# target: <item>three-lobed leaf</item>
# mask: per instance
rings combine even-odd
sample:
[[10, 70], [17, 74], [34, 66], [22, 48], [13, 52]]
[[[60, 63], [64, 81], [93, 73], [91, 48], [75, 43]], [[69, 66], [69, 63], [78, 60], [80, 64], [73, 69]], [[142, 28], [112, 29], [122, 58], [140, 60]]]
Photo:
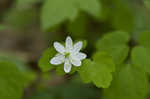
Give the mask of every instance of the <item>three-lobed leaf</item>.
[[73, 20], [76, 18], [79, 11], [82, 10], [87, 12], [94, 16], [97, 16], [99, 14], [100, 10], [100, 5], [98, 1], [99, 0], [46, 0], [44, 3], [42, 10], [42, 27], [44, 30], [50, 28], [52, 28], [59, 24], [68, 19]]
[[116, 32], [107, 33], [109, 34], [104, 35], [104, 37], [97, 42], [96, 47], [98, 51], [103, 51], [107, 52], [110, 56], [111, 55], [116, 64], [120, 64], [121, 63], [125, 60], [128, 55], [129, 47], [127, 45], [128, 42], [130, 37], [129, 37], [128, 33], [119, 31], [114, 31]]
[[115, 73], [114, 78], [111, 85], [108, 89], [104, 89], [103, 92], [103, 99], [145, 99], [146, 95], [147, 97], [148, 91], [148, 78], [145, 72], [144, 72], [138, 68], [131, 65], [126, 65], [128, 66], [123, 66], [123, 68], [119, 71]]
[[104, 52], [98, 52], [96, 53], [95, 53], [93, 57], [93, 61], [92, 61], [88, 59], [87, 58], [84, 62], [83, 60], [83, 65], [80, 67], [79, 72], [80, 75], [83, 81], [83, 82], [88, 83], [93, 82], [96, 86], [100, 88], [100, 87], [105, 88], [109, 87], [110, 84], [112, 80], [112, 72], [116, 71], [115, 70], [115, 66], [113, 61], [111, 57]]

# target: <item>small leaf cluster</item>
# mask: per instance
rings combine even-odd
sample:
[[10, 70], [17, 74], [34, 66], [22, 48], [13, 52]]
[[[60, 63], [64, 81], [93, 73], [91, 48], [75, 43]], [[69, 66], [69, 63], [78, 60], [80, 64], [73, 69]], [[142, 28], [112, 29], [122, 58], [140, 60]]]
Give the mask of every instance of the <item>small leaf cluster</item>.
[[[84, 83], [92, 83], [99, 88], [104, 88], [102, 95], [104, 99], [134, 99], [132, 98], [139, 99], [144, 99], [148, 94], [148, 77], [147, 73], [149, 73], [149, 68], [150, 64], [149, 63], [150, 57], [149, 53], [150, 43], [149, 44], [150, 39], [149, 32], [142, 32], [140, 36], [132, 39], [131, 31], [134, 26], [134, 17], [130, 9], [118, 0], [114, 0], [115, 4], [113, 9], [108, 8], [108, 3], [103, 0], [97, 5], [96, 0], [92, 3], [88, 0], [87, 3], [92, 8], [91, 10], [82, 8], [81, 6], [86, 6], [85, 3], [79, 3], [78, 0], [74, 1], [74, 0], [69, 1], [69, 5], [73, 6], [66, 6], [63, 10], [61, 7], [65, 5], [65, 1], [51, 1], [47, 0], [46, 4], [43, 6], [42, 13], [42, 23], [43, 29], [54, 29], [58, 28], [58, 24], [62, 23], [67, 20], [71, 20], [67, 27], [68, 31], [71, 32], [73, 36], [78, 37], [82, 37], [86, 38], [86, 32], [90, 32], [87, 29], [88, 26], [87, 19], [84, 14], [80, 14], [79, 12], [83, 11], [89, 14], [98, 20], [97, 18], [100, 18], [100, 20], [108, 20], [110, 17], [113, 28], [118, 30], [113, 32], [104, 33], [103, 37], [99, 37], [97, 41], [93, 44], [96, 50], [92, 53], [91, 57], [89, 57], [83, 61], [82, 66], [74, 70], [79, 73], [81, 78]], [[45, 65], [39, 64], [42, 70], [49, 65], [48, 70], [50, 70], [53, 66], [49, 64], [50, 56], [47, 60], [47, 66]], [[63, 69], [57, 69], [64, 66], [58, 66], [55, 71], [63, 71]], [[95, 9], [95, 13], [91, 13], [92, 9]], [[100, 11], [104, 12], [98, 17]], [[51, 11], [52, 13], [48, 15], [48, 11]], [[44, 56], [39, 60], [44, 59]], [[136, 43], [133, 46], [132, 43]], [[52, 5], [57, 5], [55, 7]], [[62, 14], [61, 12], [66, 12]], [[56, 15], [58, 17], [53, 17]], [[117, 31], [119, 30], [124, 30], [122, 31]], [[51, 6], [48, 5], [51, 3]], [[44, 53], [46, 56], [47, 57], [46, 53]], [[79, 1], [85, 1], [81, 0]], [[51, 23], [49, 21], [50, 19]], [[138, 29], [138, 27], [135, 28]], [[78, 11], [78, 16], [77, 14]], [[50, 54], [50, 49], [49, 52]]]
[[[115, 32], [110, 32], [106, 34], [101, 38], [99, 39], [95, 45], [96, 49], [92, 56], [82, 62], [82, 66], [78, 67], [80, 68], [75, 67], [70, 74], [74, 73], [76, 71], [78, 72], [81, 78], [84, 83], [92, 83], [99, 88], [104, 88], [103, 92], [102, 93], [104, 99], [132, 99], [134, 98], [139, 99], [143, 99], [147, 96], [149, 83], [148, 82], [148, 76], [150, 63], [149, 62], [150, 56], [149, 52], [150, 38], [149, 32], [145, 32], [141, 33], [141, 35], [136, 46], [132, 47], [128, 45], [131, 39], [129, 33], [120, 31], [113, 31]], [[64, 75], [63, 69], [63, 65], [57, 67], [49, 63], [50, 59], [55, 55], [53, 47], [50, 47], [52, 48], [46, 50], [40, 60], [39, 63], [40, 68], [44, 71], [48, 71], [56, 67], [56, 70], [56, 71], [60, 73]]]
[[[47, 42], [42, 46], [48, 45], [48, 48], [42, 52], [40, 60], [33, 63], [37, 63], [40, 69], [37, 75], [28, 68], [24, 61], [20, 61], [18, 58], [2, 56], [0, 52], [0, 99], [22, 99], [25, 88], [31, 84], [34, 79], [38, 76], [40, 80], [49, 79], [54, 76], [55, 73], [65, 79], [65, 84], [61, 86], [57, 85], [55, 86], [51, 85], [50, 88], [40, 88], [44, 85], [42, 81], [36, 82], [38, 88], [34, 90], [32, 99], [73, 99], [82, 99], [90, 97], [93, 99], [97, 99], [95, 92], [98, 89], [101, 99], [147, 99], [149, 96], [149, 89], [150, 59], [150, 0], [80, 0], [15, 0], [15, 3], [11, 5], [12, 7], [5, 12], [0, 18], [3, 22], [0, 26], [0, 31], [12, 28], [17, 30], [25, 36], [25, 38], [30, 38], [30, 32], [36, 32], [32, 34], [35, 39], [39, 32], [43, 37], [39, 38]], [[66, 36], [71, 36], [75, 40], [83, 40], [83, 46], [82, 51], [87, 54], [87, 58], [82, 61], [82, 65], [79, 67], [72, 67], [71, 72], [67, 74], [64, 71], [64, 64], [56, 66], [50, 64], [50, 61], [57, 53], [52, 44], [55, 40], [59, 41], [63, 41]], [[73, 80], [76, 75], [81, 82], [73, 84], [66, 81]], [[91, 86], [95, 88], [95, 89], [90, 90]], [[37, 46], [41, 47], [39, 41]], [[18, 33], [17, 36], [21, 37]], [[60, 91], [63, 92], [61, 95]], [[6, 23], [6, 25], [2, 24]]]
[[24, 93], [24, 89], [34, 80], [35, 80], [36, 76], [34, 72], [30, 71], [24, 63], [24, 62], [14, 57], [0, 55], [0, 97], [4, 99], [20, 99], [22, 98]]

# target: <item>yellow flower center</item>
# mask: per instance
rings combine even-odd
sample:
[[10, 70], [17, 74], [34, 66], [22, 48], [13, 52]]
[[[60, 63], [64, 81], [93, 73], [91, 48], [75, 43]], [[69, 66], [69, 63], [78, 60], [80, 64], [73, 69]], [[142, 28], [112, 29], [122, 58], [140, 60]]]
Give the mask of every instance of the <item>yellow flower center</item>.
[[65, 53], [65, 58], [69, 58], [70, 54], [71, 53]]

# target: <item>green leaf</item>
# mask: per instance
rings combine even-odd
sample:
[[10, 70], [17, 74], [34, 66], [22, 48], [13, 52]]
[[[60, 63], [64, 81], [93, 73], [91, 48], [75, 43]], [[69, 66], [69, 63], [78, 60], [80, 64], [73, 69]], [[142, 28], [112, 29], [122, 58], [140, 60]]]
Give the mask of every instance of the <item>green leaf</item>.
[[105, 88], [109, 87], [110, 84], [112, 80], [112, 72], [116, 71], [115, 70], [115, 66], [113, 62], [111, 57], [105, 53], [103, 52], [97, 52], [99, 53], [95, 53], [93, 57], [93, 61], [92, 61], [88, 59], [87, 58], [84, 62], [83, 60], [83, 64], [79, 70], [79, 73], [83, 81], [83, 82], [88, 83], [93, 82], [96, 86], [100, 88], [101, 87]]
[[19, 59], [18, 57], [5, 54], [2, 54], [1, 52], [0, 58], [0, 62], [6, 62], [14, 64], [20, 72], [20, 74], [21, 72], [24, 77], [24, 83], [26, 87], [30, 82], [31, 82], [36, 79], [36, 77], [35, 72], [34, 72], [25, 64], [23, 60]]
[[4, 30], [6, 27], [4, 25], [0, 25], [0, 30]]
[[[6, 60], [4, 61], [5, 60], [0, 60], [0, 98], [3, 99], [22, 99], [23, 92], [25, 87], [33, 80], [35, 76], [32, 75], [31, 72], [27, 71], [26, 72], [19, 69], [17, 65], [18, 65], [20, 64], [15, 64], [15, 62]], [[21, 68], [21, 65], [20, 66]]]
[[134, 19], [134, 15], [131, 8], [129, 4], [131, 3], [125, 0], [112, 0], [113, 2], [112, 6], [113, 6], [110, 11], [111, 15], [110, 16], [112, 24], [113, 27], [118, 30], [122, 30], [127, 32], [131, 32], [134, 28], [135, 24], [134, 21], [135, 23]]
[[134, 65], [140, 68], [146, 72], [150, 73], [150, 51], [149, 53], [150, 49], [150, 32], [142, 32], [140, 36], [138, 41], [139, 41], [140, 46], [137, 46], [133, 48], [131, 58]]
[[56, 52], [54, 48], [50, 48], [46, 49], [43, 53], [43, 54], [40, 59], [38, 64], [39, 64], [40, 69], [44, 72], [46, 72], [54, 68], [55, 67], [51, 64], [50, 63], [50, 59], [54, 57], [56, 54]]
[[111, 88], [104, 89], [103, 92], [103, 99], [145, 99], [145, 98], [148, 93], [148, 78], [146, 74], [138, 68], [130, 65], [126, 65], [128, 66], [125, 66], [118, 72], [114, 75], [114, 78], [110, 87]]
[[7, 62], [0, 62], [0, 71], [1, 69], [0, 74], [0, 98], [5, 99], [21, 99], [23, 91], [23, 84], [22, 79], [23, 81], [21, 73], [19, 73], [19, 72], [15, 66], [14, 64]]
[[150, 32], [142, 32], [139, 38], [139, 41], [140, 45], [144, 46], [145, 47], [150, 47]]
[[91, 71], [90, 66], [91, 68], [92, 62], [92, 61], [88, 59], [85, 59], [82, 64], [82, 65], [79, 70], [79, 73], [84, 83], [90, 83], [91, 81], [91, 77], [92, 79], [91, 74], [89, 74]]
[[[62, 76], [66, 74], [64, 70], [64, 62], [63, 64], [56, 66], [56, 74]], [[71, 71], [67, 74], [71, 74], [75, 73], [78, 69], [78, 67], [72, 66]]]
[[150, 51], [149, 53], [150, 49], [145, 48], [141, 46], [137, 46], [139, 47], [135, 47], [132, 51], [132, 61], [134, 65], [140, 68], [146, 72], [150, 73]]
[[144, 0], [144, 3], [146, 7], [150, 8], [150, 0]]
[[82, 49], [81, 50], [86, 48], [88, 44], [87, 40], [82, 40], [83, 44]]
[[19, 9], [15, 8], [11, 10], [6, 14], [6, 15], [4, 19], [13, 29], [18, 29], [16, 30], [20, 29], [24, 29], [27, 28], [31, 26], [33, 26], [33, 24], [34, 24], [37, 22], [36, 18], [37, 20], [37, 13], [36, 9], [32, 8], [33, 9], [29, 8], [31, 9]]
[[100, 48], [101, 50], [101, 47], [105, 47], [109, 45], [115, 45], [126, 44], [129, 40], [130, 38], [127, 32], [117, 31], [113, 31], [115, 32], [111, 32], [104, 35], [103, 38], [98, 41], [97, 48]]
[[119, 31], [115, 31], [117, 32], [112, 32], [105, 35], [104, 36], [104, 37], [97, 42], [96, 46], [98, 51], [104, 51], [108, 53], [110, 55], [111, 55], [114, 60], [116, 64], [120, 64], [121, 63], [125, 60], [128, 55], [129, 47], [127, 45], [128, 42], [130, 37], [129, 37], [128, 33]]
[[66, 74], [64, 71], [64, 65], [63, 64], [56, 67], [56, 74], [62, 76]]
[[44, 3], [42, 10], [42, 28], [45, 30], [49, 28], [55, 27], [57, 25], [63, 22], [68, 19], [73, 20], [74, 20], [77, 15], [79, 11], [80, 10], [81, 10], [85, 11], [94, 16], [98, 16], [98, 15], [100, 11], [100, 5], [98, 1], [99, 0], [46, 0]]
[[135, 36], [132, 36], [137, 39], [138, 37], [139, 39], [139, 35], [144, 31], [149, 31], [150, 29], [150, 10], [145, 7], [141, 6], [137, 6], [136, 9], [135, 11], [134, 9], [135, 19], [136, 23], [135, 24], [135, 28], [133, 32], [131, 33]]
[[80, 9], [87, 12], [92, 15], [96, 17], [99, 17], [100, 11], [101, 5], [100, 7], [100, 2], [97, 0], [75, 0], [78, 2], [74, 2], [79, 4], [79, 9]]

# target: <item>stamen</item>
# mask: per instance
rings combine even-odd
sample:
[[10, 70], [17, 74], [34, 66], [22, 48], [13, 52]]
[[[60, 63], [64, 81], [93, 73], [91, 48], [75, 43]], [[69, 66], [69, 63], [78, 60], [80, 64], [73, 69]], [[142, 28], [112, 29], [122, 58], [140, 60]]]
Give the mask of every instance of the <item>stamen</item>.
[[65, 53], [65, 58], [68, 58], [70, 55], [70, 53]]

